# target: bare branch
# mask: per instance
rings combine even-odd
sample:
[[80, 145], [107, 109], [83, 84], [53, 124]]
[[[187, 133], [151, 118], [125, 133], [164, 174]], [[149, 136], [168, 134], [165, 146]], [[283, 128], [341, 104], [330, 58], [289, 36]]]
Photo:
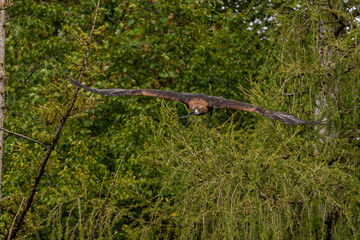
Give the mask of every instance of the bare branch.
[[21, 86], [19, 86], [15, 89], [15, 93], [16, 92], [23, 87], [35, 72], [43, 66], [44, 65], [38, 64], [31, 70], [30, 71], [30, 72], [26, 78], [25, 78], [24, 82], [19, 85]]
[[47, 149], [46, 153], [39, 167], [39, 169], [33, 185], [28, 198], [26, 199], [26, 203], [24, 208], [20, 214], [20, 216], [16, 219], [13, 231], [9, 232], [8, 239], [12, 239], [16, 237], [17, 232], [19, 231], [22, 226], [25, 216], [30, 208], [33, 202], [34, 197], [36, 193], [41, 178], [45, 171], [45, 167], [60, 137], [61, 132], [68, 118], [69, 117], [74, 105], [77, 98], [78, 90], [74, 92], [74, 95], [72, 101], [69, 106], [68, 105], [67, 111], [61, 120], [54, 137], [50, 145]]
[[[14, 218], [10, 228], [9, 232], [11, 232], [14, 226], [16, 218], [17, 217], [19, 213], [22, 208], [23, 204], [25, 200], [24, 196], [22, 199], [22, 201]], [[9, 240], [10, 238], [10, 234], [8, 238]]]
[[[47, 150], [43, 159], [40, 164], [36, 178], [29, 195], [26, 201], [24, 209], [20, 213], [18, 218], [15, 217], [14, 222], [14, 226], [8, 234], [8, 239], [14, 239], [21, 228], [24, 222], [25, 216], [29, 210], [33, 203], [34, 197], [41, 179], [45, 171], [45, 167], [60, 137], [63, 128], [67, 120], [70, 116], [73, 108], [77, 99], [79, 88], [76, 88], [71, 102], [68, 106], [66, 112], [61, 119], [54, 136]], [[100, 0], [98, 0], [95, 12], [94, 20], [90, 34], [86, 53], [85, 54], [83, 62], [83, 66], [79, 74], [78, 79], [81, 79], [85, 71], [90, 50], [91, 41], [95, 27], [99, 9]]]
[[4, 130], [3, 131], [16, 136], [29, 140], [38, 144], [46, 148], [48, 148], [48, 146], [47, 146], [43, 143], [37, 140], [31, 138], [27, 136], [14, 132], [11, 131], [4, 128], [1, 128], [0, 130]]
[[86, 54], [84, 58], [83, 66], [80, 73], [79, 78], [80, 79], [81, 79], [83, 74], [85, 71], [87, 63], [88, 55], [89, 57], [90, 47], [91, 43], [95, 27], [98, 15], [99, 8], [100, 4], [100, 0], [98, 0], [97, 3], [95, 11], [95, 14], [91, 30], [87, 46], [87, 49]]

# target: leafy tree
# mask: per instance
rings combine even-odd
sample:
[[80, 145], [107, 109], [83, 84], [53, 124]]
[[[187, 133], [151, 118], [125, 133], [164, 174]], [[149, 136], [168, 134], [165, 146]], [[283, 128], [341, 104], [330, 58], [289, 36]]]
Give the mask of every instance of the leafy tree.
[[[35, 1], [21, 0], [8, 9], [6, 68], [8, 72], [7, 115], [4, 126], [11, 134], [5, 136], [2, 213], [0, 223], [0, 235], [6, 237], [23, 210], [46, 151], [54, 145], [21, 230], [17, 233], [19, 237], [60, 239], [195, 238], [213, 239], [230, 238], [246, 238], [257, 239], [283, 238], [358, 239], [359, 220], [358, 193], [359, 183], [359, 126], [358, 39], [359, 13], [355, 2], [322, 1], [314, 3], [306, 1], [159, 1], [156, 0], [102, 1], [96, 15], [96, 4], [80, 1]], [[78, 91], [65, 79], [69, 75], [87, 84], [102, 88], [158, 88], [184, 92], [197, 92], [244, 101], [277, 111], [289, 112], [305, 119], [312, 119], [320, 96], [326, 96], [327, 106], [321, 104], [316, 118], [327, 117], [331, 123], [324, 135], [312, 126], [287, 126], [255, 115], [229, 110], [215, 110], [214, 115], [173, 120], [173, 116], [186, 114], [186, 108], [178, 103], [143, 97], [101, 97], [82, 90]], [[76, 100], [66, 121], [62, 124], [74, 96]], [[320, 40], [320, 26], [327, 28]], [[57, 141], [53, 143], [61, 125], [61, 132]], [[326, 137], [335, 131], [334, 138]], [[325, 56], [327, 64], [321, 65]]]

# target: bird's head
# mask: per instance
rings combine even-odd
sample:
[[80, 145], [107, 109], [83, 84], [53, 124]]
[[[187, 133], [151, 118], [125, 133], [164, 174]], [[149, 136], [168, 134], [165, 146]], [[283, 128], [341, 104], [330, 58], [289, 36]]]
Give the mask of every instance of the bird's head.
[[209, 111], [208, 108], [204, 107], [201, 107], [196, 105], [191, 109], [191, 113], [197, 116], [200, 115], [204, 115]]

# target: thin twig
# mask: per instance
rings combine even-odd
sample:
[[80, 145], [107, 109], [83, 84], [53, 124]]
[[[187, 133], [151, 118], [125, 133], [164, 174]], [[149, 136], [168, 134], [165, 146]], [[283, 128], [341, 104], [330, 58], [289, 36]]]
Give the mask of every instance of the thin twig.
[[81, 209], [80, 198], [77, 198], [78, 211], [79, 217], [79, 224], [78, 222], [79, 226], [79, 232], [81, 235], [82, 231], [83, 233], [82, 224]]
[[92, 232], [91, 237], [90, 239], [94, 239], [96, 231], [97, 225], [98, 227], [99, 219], [100, 219], [106, 204], [110, 196], [111, 191], [114, 184], [116, 180], [121, 167], [123, 161], [129, 149], [134, 142], [134, 139], [129, 145], [125, 151], [115, 174], [108, 191], [105, 199], [101, 207], [98, 218], [97, 219], [94, 228]]
[[23, 83], [19, 84], [21, 85], [19, 86], [15, 89], [15, 93], [16, 92], [24, 86], [31, 77], [39, 68], [43, 66], [44, 65], [38, 64], [30, 71], [30, 72], [26, 78]]
[[41, 142], [37, 140], [36, 140], [24, 135], [11, 131], [4, 128], [1, 128], [0, 130], [4, 130], [3, 131], [16, 136], [29, 140], [38, 144], [46, 148], [47, 150], [48, 146]]
[[83, 61], [83, 66], [80, 73], [79, 78], [82, 78], [82, 76], [85, 71], [86, 66], [87, 64], [87, 60], [89, 56], [90, 48], [91, 43], [95, 27], [98, 15], [100, 3], [100, 0], [98, 0], [95, 11], [95, 14], [92, 26], [90, 33], [88, 42], [87, 46], [87, 50], [85, 54], [84, 63]]
[[[22, 201], [14, 218], [10, 228], [9, 232], [11, 232], [14, 226], [16, 218], [20, 212], [20, 211], [25, 200], [24, 196], [22, 199]], [[8, 238], [9, 240], [10, 238], [10, 234]]]

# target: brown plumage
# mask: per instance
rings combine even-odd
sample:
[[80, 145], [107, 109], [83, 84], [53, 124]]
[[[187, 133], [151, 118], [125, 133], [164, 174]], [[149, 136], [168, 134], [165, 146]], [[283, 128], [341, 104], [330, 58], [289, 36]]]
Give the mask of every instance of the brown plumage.
[[190, 112], [186, 117], [190, 116], [191, 114], [198, 115], [204, 115], [215, 108], [232, 109], [256, 113], [283, 123], [294, 125], [304, 124], [325, 125], [321, 122], [311, 122], [297, 118], [296, 116], [286, 113], [267, 110], [257, 106], [246, 103], [236, 101], [223, 98], [223, 97], [208, 96], [204, 94], [181, 93], [169, 91], [152, 89], [100, 89], [87, 87], [78, 82], [73, 79], [69, 78], [72, 83], [77, 86], [98, 94], [105, 96], [135, 96], [140, 95], [161, 98], [180, 102], [186, 105]]

